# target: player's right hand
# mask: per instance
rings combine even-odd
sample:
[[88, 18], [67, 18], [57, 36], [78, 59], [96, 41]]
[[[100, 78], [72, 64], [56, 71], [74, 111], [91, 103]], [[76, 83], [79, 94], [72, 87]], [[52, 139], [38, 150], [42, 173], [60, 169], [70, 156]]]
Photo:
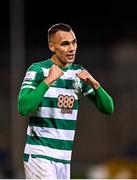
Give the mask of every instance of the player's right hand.
[[50, 68], [48, 76], [44, 79], [44, 82], [50, 86], [51, 84], [64, 74], [62, 70], [56, 65], [54, 63], [54, 66], [53, 64], [51, 68]]

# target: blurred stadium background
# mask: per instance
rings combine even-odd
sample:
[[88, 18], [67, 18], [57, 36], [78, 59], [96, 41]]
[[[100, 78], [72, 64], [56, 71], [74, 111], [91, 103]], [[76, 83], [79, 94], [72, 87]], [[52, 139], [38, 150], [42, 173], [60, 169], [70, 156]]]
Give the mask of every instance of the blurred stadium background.
[[136, 11], [137, 5], [124, 2], [124, 4], [110, 2], [106, 4], [93, 3], [89, 4], [85, 2], [81, 2], [82, 7], [78, 9], [78, 3], [77, 5], [70, 1], [66, 2], [55, 2], [24, 0], [6, 0], [0, 2], [0, 82], [1, 86], [0, 91], [0, 117], [1, 121], [0, 126], [0, 178], [24, 178], [24, 174], [22, 162], [22, 158], [27, 122], [27, 118], [21, 117], [17, 111], [17, 97], [24, 74], [29, 65], [33, 62], [40, 61], [51, 56], [47, 46], [47, 29], [54, 23], [62, 22], [70, 24], [73, 28], [77, 36], [78, 42], [78, 49], [76, 63], [79, 63], [89, 70], [100, 82], [105, 89], [112, 95], [115, 105], [115, 113], [111, 116], [107, 116], [99, 113], [93, 105], [84, 98], [81, 99], [81, 106], [79, 112], [77, 128], [73, 153], [72, 164], [72, 178], [137, 178], [137, 104], [137, 15]]

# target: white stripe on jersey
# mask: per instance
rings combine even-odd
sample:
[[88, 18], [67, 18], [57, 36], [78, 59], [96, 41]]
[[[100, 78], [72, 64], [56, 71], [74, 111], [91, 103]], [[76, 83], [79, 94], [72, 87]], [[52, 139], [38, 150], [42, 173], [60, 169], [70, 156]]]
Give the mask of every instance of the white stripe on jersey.
[[64, 140], [72, 140], [73, 142], [75, 131], [73, 130], [65, 130], [52, 128], [42, 127], [33, 126], [33, 127], [28, 126], [27, 133], [30, 137], [32, 134], [31, 128], [32, 129], [33, 129], [37, 135], [37, 136], [42, 137], [55, 139]]
[[39, 107], [36, 112], [31, 113], [31, 116], [35, 116], [45, 118], [50, 118], [59, 119], [72, 120], [76, 120], [77, 118], [77, 110], [72, 110], [72, 115], [71, 113], [69, 114], [65, 113], [65, 114], [62, 113], [60, 108], [56, 108], [44, 107]]
[[32, 84], [32, 82], [28, 81], [23, 81], [22, 85], [23, 84]]
[[85, 96], [91, 93], [92, 91], [93, 93], [93, 89], [90, 89], [90, 90], [82, 94]]
[[[75, 80], [73, 79], [77, 76], [75, 74], [81, 71], [81, 69], [77, 69], [79, 70], [67, 70], [66, 72], [62, 72], [65, 73], [59, 78], [69, 80]], [[42, 68], [44, 76], [47, 77], [49, 73], [49, 69], [43, 68]]]
[[44, 96], [45, 97], [57, 98], [61, 93], [63, 95], [74, 96], [77, 101], [78, 97], [75, 92], [75, 89], [68, 89], [62, 88], [50, 87], [46, 92]]
[[64, 73], [60, 78], [62, 79], [73, 80], [76, 78], [78, 78], [75, 74], [80, 72], [82, 70], [80, 69], [76, 70], [68, 70], [65, 72]]
[[72, 151], [68, 150], [60, 150], [47, 147], [48, 146], [36, 145], [26, 144], [25, 148], [25, 152], [23, 153], [30, 154], [30, 150], [31, 152], [31, 154], [41, 155], [48, 156], [54, 158], [66, 160], [71, 160], [71, 155]]
[[28, 88], [35, 89], [35, 87], [33, 86], [25, 85], [21, 87], [21, 89]]

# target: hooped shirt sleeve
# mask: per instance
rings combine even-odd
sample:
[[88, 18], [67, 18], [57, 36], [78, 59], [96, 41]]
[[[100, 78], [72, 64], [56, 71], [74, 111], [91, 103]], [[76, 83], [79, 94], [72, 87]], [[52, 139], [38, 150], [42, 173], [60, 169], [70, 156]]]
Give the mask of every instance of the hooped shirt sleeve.
[[23, 80], [18, 97], [18, 111], [22, 116], [28, 115], [32, 112], [36, 110], [41, 101], [43, 97], [43, 96], [48, 89], [49, 88], [47, 84], [44, 81], [43, 83], [44, 77], [43, 72], [39, 64], [37, 63], [33, 63], [28, 69]]

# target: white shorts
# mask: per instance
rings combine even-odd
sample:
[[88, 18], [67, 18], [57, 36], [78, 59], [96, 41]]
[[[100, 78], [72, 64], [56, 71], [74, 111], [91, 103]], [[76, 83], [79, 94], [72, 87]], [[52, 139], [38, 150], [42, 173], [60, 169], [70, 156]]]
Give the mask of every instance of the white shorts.
[[67, 179], [69, 180], [70, 178], [70, 164], [65, 164], [58, 162], [56, 162], [40, 158], [32, 158], [30, 155], [28, 162], [24, 161], [24, 167], [26, 178], [27, 179]]

